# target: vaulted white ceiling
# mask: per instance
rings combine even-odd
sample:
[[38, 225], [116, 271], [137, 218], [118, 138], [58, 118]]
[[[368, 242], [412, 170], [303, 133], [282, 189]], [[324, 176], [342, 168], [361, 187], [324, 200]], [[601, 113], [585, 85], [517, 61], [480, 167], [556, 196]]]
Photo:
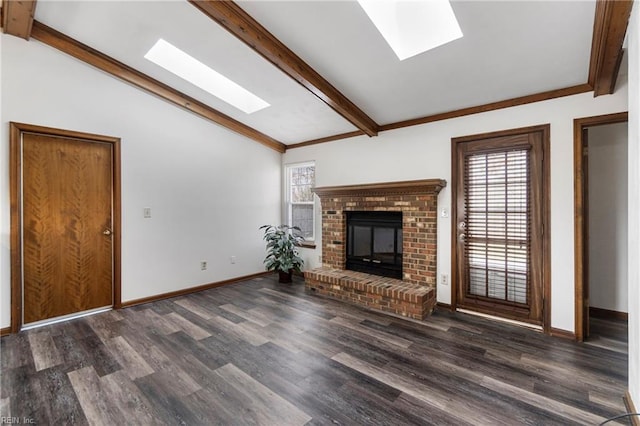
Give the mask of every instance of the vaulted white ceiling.
[[355, 1], [283, 2], [240, 2], [244, 9], [381, 125], [540, 92], [581, 84], [587, 81], [595, 6], [594, 2], [495, 1], [491, 2], [479, 1], [452, 2], [452, 6], [465, 37], [400, 62]]
[[[380, 125], [406, 120], [586, 83], [588, 76], [595, 7], [594, 1], [453, 1], [452, 5], [465, 37], [403, 61], [398, 60], [356, 1], [238, 1], [242, 8]], [[156, 79], [286, 144], [291, 144], [358, 130], [353, 125], [297, 83], [186, 1], [72, 1], [38, 0], [35, 19]], [[253, 92], [272, 105], [249, 116], [144, 59], [144, 55], [159, 38], [165, 39]]]

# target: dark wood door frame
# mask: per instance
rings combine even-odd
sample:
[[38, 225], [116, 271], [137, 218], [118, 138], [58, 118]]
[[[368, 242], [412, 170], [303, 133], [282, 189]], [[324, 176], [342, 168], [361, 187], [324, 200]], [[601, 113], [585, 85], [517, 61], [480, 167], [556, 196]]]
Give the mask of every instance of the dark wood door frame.
[[610, 114], [574, 119], [574, 248], [575, 305], [575, 337], [577, 341], [583, 341], [585, 337], [585, 322], [584, 318], [585, 312], [586, 291], [588, 291], [588, 285], [585, 281], [589, 275], [584, 270], [589, 266], [584, 254], [588, 248], [588, 236], [585, 231], [587, 212], [585, 212], [586, 204], [585, 192], [588, 188], [585, 183], [586, 162], [583, 147], [584, 142], [583, 133], [586, 128], [610, 124], [628, 122], [628, 112]]
[[551, 323], [551, 273], [550, 266], [551, 258], [550, 251], [551, 247], [550, 240], [550, 139], [550, 124], [540, 125], [467, 136], [452, 138], [451, 171], [452, 187], [451, 228], [451, 271], [452, 275], [451, 284], [451, 308], [454, 312], [457, 308], [457, 284], [459, 279], [456, 265], [458, 261], [456, 248], [458, 213], [457, 204], [457, 185], [458, 166], [456, 150], [456, 144], [464, 142], [536, 132], [542, 132], [543, 155], [542, 186], [542, 219], [544, 227], [544, 233], [542, 237], [543, 263], [542, 279], [543, 283], [543, 304], [542, 327], [545, 334], [552, 334]]
[[120, 142], [119, 138], [32, 125], [20, 123], [10, 122], [10, 217], [11, 225], [10, 230], [11, 286], [11, 333], [18, 333], [22, 326], [22, 285], [23, 275], [21, 229], [22, 207], [20, 202], [22, 183], [22, 168], [21, 157], [23, 133], [33, 133], [99, 142], [112, 144], [113, 153], [113, 217], [113, 286], [114, 308], [121, 308], [121, 217]]

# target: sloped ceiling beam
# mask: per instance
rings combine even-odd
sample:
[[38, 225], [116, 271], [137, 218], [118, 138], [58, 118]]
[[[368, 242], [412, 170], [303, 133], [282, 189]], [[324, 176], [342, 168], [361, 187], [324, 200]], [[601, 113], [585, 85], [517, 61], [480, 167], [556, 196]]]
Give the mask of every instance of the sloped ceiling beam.
[[594, 96], [613, 94], [623, 54], [622, 47], [633, 4], [633, 0], [598, 0], [596, 6], [588, 82], [594, 89]]
[[31, 34], [36, 4], [36, 0], [2, 0], [2, 24], [3, 32], [15, 36], [28, 40]]
[[378, 134], [378, 126], [375, 122], [325, 79], [256, 21], [235, 3], [231, 1], [203, 0], [189, 0], [194, 6], [246, 44], [285, 73], [295, 80], [359, 129], [370, 137]]
[[279, 152], [285, 152], [284, 144], [228, 116], [191, 97], [180, 92], [104, 54], [37, 21], [34, 21], [31, 33], [32, 38], [59, 50], [107, 73], [191, 112], [273, 149]]

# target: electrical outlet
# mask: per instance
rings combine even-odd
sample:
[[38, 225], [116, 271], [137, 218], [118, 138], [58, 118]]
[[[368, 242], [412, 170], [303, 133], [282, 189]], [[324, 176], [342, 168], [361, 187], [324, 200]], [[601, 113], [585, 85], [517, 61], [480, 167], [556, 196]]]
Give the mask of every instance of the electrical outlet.
[[230, 262], [231, 264], [235, 264], [236, 262], [236, 256], [231, 256], [230, 258]]
[[447, 274], [442, 274], [441, 277], [441, 284], [444, 286], [448, 286], [449, 283], [448, 276]]
[[206, 261], [202, 261], [201, 260], [200, 265], [202, 271], [207, 270], [207, 263]]

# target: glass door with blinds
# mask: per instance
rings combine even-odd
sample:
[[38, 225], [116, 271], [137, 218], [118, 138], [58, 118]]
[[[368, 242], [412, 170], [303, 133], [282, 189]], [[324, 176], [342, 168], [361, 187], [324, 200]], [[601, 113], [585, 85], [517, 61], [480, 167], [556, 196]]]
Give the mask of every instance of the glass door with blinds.
[[543, 138], [539, 132], [490, 137], [454, 139], [455, 203], [455, 249], [455, 261], [456, 307], [469, 309], [541, 325], [543, 318], [544, 243], [543, 238], [543, 215], [544, 211], [543, 182]]

